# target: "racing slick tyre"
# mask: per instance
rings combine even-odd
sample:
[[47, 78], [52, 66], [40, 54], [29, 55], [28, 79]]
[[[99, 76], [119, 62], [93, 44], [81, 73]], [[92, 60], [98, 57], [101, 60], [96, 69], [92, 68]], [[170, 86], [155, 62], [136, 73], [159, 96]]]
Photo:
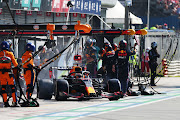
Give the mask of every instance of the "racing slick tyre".
[[[120, 83], [118, 79], [109, 79], [108, 82], [108, 92], [110, 93], [119, 92], [121, 89], [121, 87]], [[111, 101], [112, 100], [117, 100], [121, 97], [119, 96], [115, 96], [108, 99]]]
[[51, 99], [52, 98], [53, 90], [53, 81], [49, 79], [40, 79], [39, 81], [38, 79], [39, 87], [39, 91], [38, 95], [39, 99]]
[[55, 99], [58, 101], [63, 101], [67, 100], [68, 96], [66, 95], [69, 94], [69, 84], [67, 80], [65, 80], [57, 79], [55, 85], [55, 92], [54, 90], [55, 95]]
[[108, 82], [108, 92], [111, 93], [117, 92], [121, 90], [121, 89], [120, 85], [121, 87], [119, 80], [117, 79], [109, 79]]

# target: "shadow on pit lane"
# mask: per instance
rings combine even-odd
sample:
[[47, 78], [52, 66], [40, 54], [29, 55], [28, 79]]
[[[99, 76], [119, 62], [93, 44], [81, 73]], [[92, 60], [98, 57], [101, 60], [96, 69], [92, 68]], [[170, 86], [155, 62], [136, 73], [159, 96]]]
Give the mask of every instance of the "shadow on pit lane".
[[53, 98], [51, 99], [37, 99], [39, 100], [46, 101], [46, 102], [50, 101], [55, 102], [60, 102], [73, 101], [81, 101], [79, 102], [84, 101], [88, 101], [86, 102], [91, 101], [103, 101], [101, 100], [105, 101], [109, 101], [109, 99], [107, 98], [97, 98], [99, 97], [93, 99], [91, 98], [81, 99], [73, 98], [69, 98], [66, 100], [60, 100], [58, 101]]

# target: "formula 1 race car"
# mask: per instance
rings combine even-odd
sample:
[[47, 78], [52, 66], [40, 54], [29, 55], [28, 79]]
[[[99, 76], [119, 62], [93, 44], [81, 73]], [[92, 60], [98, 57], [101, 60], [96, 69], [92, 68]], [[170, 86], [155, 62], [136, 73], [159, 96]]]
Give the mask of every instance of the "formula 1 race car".
[[50, 70], [55, 69], [53, 70], [58, 70], [63, 71], [62, 73], [66, 71], [69, 71], [68, 75], [62, 75], [63, 79], [58, 79], [54, 78], [50, 80], [47, 79], [39, 80], [39, 90], [38, 95], [40, 99], [51, 99], [52, 95], [54, 95], [56, 100], [60, 101], [63, 100], [68, 100], [66, 99], [70, 97], [74, 98], [78, 98], [79, 100], [95, 98], [102, 98], [104, 97], [109, 99], [110, 100], [118, 100], [121, 96], [120, 88], [120, 84], [119, 80], [115, 79], [111, 79], [106, 82], [105, 84], [102, 78], [92, 78], [88, 75], [90, 74], [89, 71], [85, 71], [79, 66], [75, 66], [72, 68], [65, 68], [55, 67], [51, 67]]

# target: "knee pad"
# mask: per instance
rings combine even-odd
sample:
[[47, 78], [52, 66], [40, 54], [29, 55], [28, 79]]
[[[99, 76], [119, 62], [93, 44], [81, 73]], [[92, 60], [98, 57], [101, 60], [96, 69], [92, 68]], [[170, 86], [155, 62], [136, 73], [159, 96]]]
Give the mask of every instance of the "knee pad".
[[14, 74], [9, 74], [10, 79], [12, 76], [14, 79]]
[[26, 92], [32, 93], [33, 91], [33, 85], [29, 84], [28, 83]]
[[7, 85], [2, 85], [1, 92], [2, 94], [7, 93], [6, 90]]
[[6, 93], [6, 89], [7, 85], [2, 85], [1, 92], [2, 94]]
[[2, 89], [1, 87], [2, 90], [6, 90], [7, 86], [8, 85], [2, 85]]
[[10, 85], [12, 93], [16, 92], [15, 91], [15, 85]]

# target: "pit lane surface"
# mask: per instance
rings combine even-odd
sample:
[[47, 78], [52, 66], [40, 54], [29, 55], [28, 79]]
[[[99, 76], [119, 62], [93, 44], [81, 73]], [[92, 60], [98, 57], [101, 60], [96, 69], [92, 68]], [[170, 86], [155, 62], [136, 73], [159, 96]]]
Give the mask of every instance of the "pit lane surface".
[[[138, 119], [142, 120], [147, 119], [156, 120], [164, 119], [162, 120], [176, 119], [180, 118], [178, 115], [180, 112], [180, 101], [179, 103], [180, 97], [180, 78], [162, 78], [154, 89], [160, 92], [167, 93], [165, 94], [158, 94], [151, 96], [140, 96], [128, 97], [121, 99], [117, 101], [110, 101], [104, 98], [102, 99], [92, 99], [88, 101], [78, 101], [75, 99], [71, 99], [67, 101], [44, 100], [39, 100], [40, 107], [32, 108], [25, 108], [21, 107], [17, 108], [0, 108], [1, 119], [6, 120], [42, 120], [40, 119], [47, 120], [59, 120], [80, 119], [87, 120], [91, 119], [100, 120], [114, 120], [125, 119], [129, 120], [134, 119]], [[150, 88], [147, 89], [151, 90]]]

